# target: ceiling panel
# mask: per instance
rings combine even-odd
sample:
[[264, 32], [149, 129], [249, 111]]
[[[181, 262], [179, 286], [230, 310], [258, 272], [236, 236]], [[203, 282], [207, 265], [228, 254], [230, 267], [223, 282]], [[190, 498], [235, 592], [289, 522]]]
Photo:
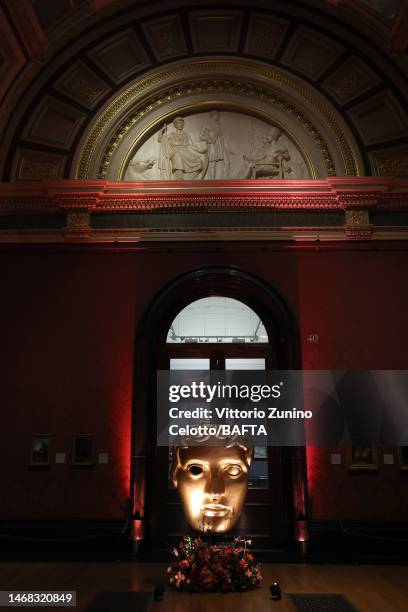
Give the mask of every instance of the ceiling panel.
[[241, 13], [237, 11], [196, 11], [189, 14], [189, 20], [194, 51], [198, 53], [211, 52], [233, 52], [238, 50], [239, 39], [241, 26]]

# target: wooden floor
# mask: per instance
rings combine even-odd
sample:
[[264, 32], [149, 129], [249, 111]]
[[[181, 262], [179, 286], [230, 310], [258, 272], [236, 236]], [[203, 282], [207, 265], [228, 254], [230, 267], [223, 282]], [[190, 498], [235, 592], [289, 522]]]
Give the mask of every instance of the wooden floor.
[[[151, 612], [225, 612], [232, 610], [236, 612], [294, 611], [286, 592], [343, 593], [359, 612], [406, 612], [408, 608], [408, 567], [396, 566], [378, 566], [282, 564], [277, 565], [265, 564], [262, 569], [264, 579], [261, 587], [251, 592], [232, 594], [183, 594], [167, 590], [163, 602], [152, 602]], [[109, 563], [59, 562], [53, 563], [12, 562], [0, 564], [0, 590], [77, 590], [77, 612], [83, 612], [96, 593], [103, 590], [152, 590], [156, 583], [165, 583], [165, 565], [157, 563]], [[272, 601], [268, 588], [273, 580], [279, 580], [284, 594], [281, 602]], [[50, 610], [50, 608], [29, 608], [39, 610]]]

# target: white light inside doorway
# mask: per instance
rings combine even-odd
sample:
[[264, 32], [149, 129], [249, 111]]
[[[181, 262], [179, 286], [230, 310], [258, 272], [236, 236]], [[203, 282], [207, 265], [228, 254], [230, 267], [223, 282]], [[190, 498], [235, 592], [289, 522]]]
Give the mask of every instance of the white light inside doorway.
[[210, 358], [170, 358], [170, 370], [178, 370], [185, 371], [183, 370], [205, 371], [210, 369]]
[[244, 371], [253, 370], [265, 370], [265, 358], [252, 358], [249, 357], [245, 358], [225, 358], [225, 370], [229, 371], [246, 370]]
[[259, 316], [249, 307], [245, 304], [232, 298], [214, 296], [198, 300], [185, 307], [176, 317], [170, 327], [167, 338], [167, 343], [268, 343], [268, 338], [266, 330]]

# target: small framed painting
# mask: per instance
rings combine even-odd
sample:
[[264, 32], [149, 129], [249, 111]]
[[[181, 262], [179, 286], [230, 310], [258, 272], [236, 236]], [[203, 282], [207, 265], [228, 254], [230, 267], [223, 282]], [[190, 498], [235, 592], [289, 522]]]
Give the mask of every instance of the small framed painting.
[[408, 446], [402, 446], [398, 447], [398, 462], [400, 470], [408, 471]]
[[50, 448], [51, 436], [46, 434], [36, 434], [31, 437], [30, 454], [30, 466], [50, 466]]
[[374, 471], [378, 469], [378, 451], [376, 447], [370, 446], [352, 446], [348, 452], [348, 469], [351, 471]]
[[86, 434], [79, 434], [74, 436], [73, 453], [72, 460], [72, 464], [76, 466], [89, 466], [93, 465], [94, 461], [94, 436]]

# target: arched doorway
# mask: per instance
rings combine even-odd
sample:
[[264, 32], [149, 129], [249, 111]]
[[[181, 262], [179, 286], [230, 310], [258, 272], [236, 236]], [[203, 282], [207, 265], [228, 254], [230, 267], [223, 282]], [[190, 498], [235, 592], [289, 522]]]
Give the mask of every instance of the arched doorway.
[[[148, 556], [155, 558], [167, 557], [169, 547], [175, 544], [188, 529], [176, 491], [169, 481], [169, 448], [156, 447], [156, 370], [177, 368], [190, 369], [294, 369], [299, 367], [298, 333], [296, 323], [288, 307], [276, 291], [246, 271], [232, 267], [213, 266], [192, 271], [177, 278], [157, 296], [141, 324], [136, 347], [136, 355], [145, 350], [145, 357], [136, 362], [133, 446], [133, 509], [136, 516], [141, 518], [144, 526], [143, 535]], [[304, 463], [298, 449], [271, 447], [256, 450], [245, 507], [235, 532], [251, 537], [256, 549], [263, 551], [266, 558], [282, 558], [293, 539], [294, 501], [294, 480], [298, 480], [299, 472], [304, 472]], [[144, 385], [145, 392], [137, 392]]]

